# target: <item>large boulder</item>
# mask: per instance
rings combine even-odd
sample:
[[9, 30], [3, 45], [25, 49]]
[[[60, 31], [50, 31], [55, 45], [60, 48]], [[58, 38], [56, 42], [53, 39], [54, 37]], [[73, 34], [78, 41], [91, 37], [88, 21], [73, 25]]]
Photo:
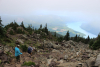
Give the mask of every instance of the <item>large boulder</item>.
[[47, 59], [47, 65], [50, 65], [52, 60], [53, 60], [52, 57], [51, 59]]
[[4, 53], [7, 54], [5, 53], [10, 52], [10, 47], [6, 46], [4, 46]]
[[68, 59], [68, 55], [65, 55], [64, 58], [64, 60], [67, 60]]
[[52, 48], [53, 47], [53, 43], [49, 41], [44, 40], [43, 46], [46, 48]]
[[62, 47], [59, 45], [53, 44], [53, 48], [56, 49], [60, 49]]
[[16, 44], [23, 44], [24, 43], [21, 39], [17, 39], [16, 42]]
[[50, 61], [52, 62], [49, 64], [49, 67], [55, 67], [59, 64], [54, 61]]
[[28, 39], [27, 35], [22, 35], [24, 34], [20, 35], [20, 38], [23, 39], [28, 40]]
[[0, 45], [0, 50], [1, 52], [4, 48], [4, 47]]
[[77, 44], [71, 40], [70, 40], [65, 43], [70, 44], [74, 46]]
[[62, 47], [59, 45], [55, 45], [57, 44], [50, 42], [52, 41], [48, 41], [44, 40], [43, 47], [46, 48], [51, 48], [56, 49], [60, 49]]
[[34, 34], [30, 37], [37, 39], [41, 38], [40, 37], [40, 34]]
[[99, 54], [96, 59], [95, 66], [99, 66], [100, 64], [100, 54]]
[[95, 65], [95, 58], [93, 57], [91, 57], [87, 60], [86, 61], [87, 66], [91, 67]]

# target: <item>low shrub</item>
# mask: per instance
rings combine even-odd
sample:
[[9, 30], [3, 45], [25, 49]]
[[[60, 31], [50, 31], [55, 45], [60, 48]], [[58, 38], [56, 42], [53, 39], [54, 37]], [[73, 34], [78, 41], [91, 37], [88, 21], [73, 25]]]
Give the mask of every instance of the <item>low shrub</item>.
[[16, 46], [15, 43], [9, 43], [10, 48], [11, 47], [15, 47]]
[[11, 29], [9, 33], [10, 35], [14, 35], [14, 33]]
[[6, 52], [6, 53], [9, 57], [12, 53], [10, 52]]
[[0, 65], [2, 61], [0, 59]]
[[100, 48], [100, 41], [98, 40], [94, 42], [92, 46], [93, 50], [96, 50]]
[[23, 52], [27, 52], [28, 48], [26, 45], [21, 45], [21, 48]]
[[35, 65], [35, 63], [30, 61], [28, 62], [23, 62], [25, 63], [21, 65], [23, 66], [28, 66]]
[[17, 32], [19, 34], [25, 34], [24, 30], [23, 32], [22, 29], [17, 29], [16, 33]]

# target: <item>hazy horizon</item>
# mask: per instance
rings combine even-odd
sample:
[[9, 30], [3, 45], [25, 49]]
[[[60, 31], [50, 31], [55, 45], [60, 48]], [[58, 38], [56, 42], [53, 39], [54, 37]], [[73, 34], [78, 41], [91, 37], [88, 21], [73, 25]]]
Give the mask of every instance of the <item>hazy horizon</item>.
[[[88, 35], [93, 38], [94, 37], [95, 37], [99, 34], [100, 30], [100, 18], [99, 20], [100, 16], [100, 8], [99, 10], [100, 4], [99, 5], [100, 1], [100, 0], [87, 0], [89, 1], [85, 0], [80, 0], [82, 1], [78, 0], [8, 0], [10, 1], [6, 0], [0, 0], [0, 14], [2, 21], [3, 19], [3, 24], [6, 24], [12, 22], [14, 20], [15, 20], [19, 23], [21, 23], [21, 21], [23, 21], [28, 24], [28, 23], [31, 24], [29, 23], [36, 24], [43, 24], [47, 23], [53, 25], [55, 25], [56, 28], [56, 25], [63, 26], [65, 25], [70, 28], [76, 31], [86, 34], [86, 38]], [[10, 18], [11, 16], [11, 19], [6, 19], [9, 18]], [[64, 29], [62, 32], [65, 31]]]

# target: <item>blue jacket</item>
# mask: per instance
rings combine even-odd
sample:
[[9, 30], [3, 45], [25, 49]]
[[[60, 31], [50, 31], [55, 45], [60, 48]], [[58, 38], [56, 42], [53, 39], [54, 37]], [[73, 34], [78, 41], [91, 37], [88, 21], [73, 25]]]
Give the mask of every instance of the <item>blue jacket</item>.
[[17, 46], [16, 48], [15, 46], [15, 56], [20, 56], [18, 55], [22, 54]]
[[29, 46], [28, 49], [28, 53], [31, 53], [33, 49], [33, 48]]

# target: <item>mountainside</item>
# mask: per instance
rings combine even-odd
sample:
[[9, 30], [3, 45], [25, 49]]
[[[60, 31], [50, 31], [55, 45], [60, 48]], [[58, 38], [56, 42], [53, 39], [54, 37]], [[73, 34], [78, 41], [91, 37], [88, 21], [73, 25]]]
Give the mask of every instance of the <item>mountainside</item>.
[[[58, 33], [56, 33], [56, 36], [59, 37], [64, 37], [64, 36]], [[49, 32], [53, 35], [55, 35], [55, 32]]]
[[[93, 50], [89, 49], [89, 45], [87, 44], [85, 44], [81, 42], [75, 42], [71, 40], [67, 41], [63, 40], [62, 42], [57, 42], [53, 40], [53, 41], [48, 38], [48, 35], [46, 39], [40, 37], [44, 35], [46, 36], [45, 32], [44, 34], [39, 34], [33, 33], [32, 35], [28, 34], [19, 34], [11, 35], [9, 34], [11, 30], [14, 32], [17, 32], [12, 29], [10, 27], [7, 32], [6, 39], [2, 40], [4, 41], [2, 45], [2, 43], [0, 43], [1, 47], [0, 45], [0, 65], [1, 63], [0, 67], [2, 66], [5, 67], [70, 67], [68, 66], [75, 67], [88, 67], [95, 66], [95, 64], [96, 64], [97, 67], [99, 63], [98, 62], [96, 58], [99, 53], [99, 51], [98, 50], [92, 51]], [[15, 49], [16, 45], [20, 45], [20, 50], [22, 53], [22, 55], [20, 55], [20, 61], [19, 63], [17, 62], [16, 61], [14, 47]], [[32, 55], [28, 54], [27, 51], [27, 47], [31, 46], [30, 45], [35, 49], [33, 50]], [[21, 27], [19, 28], [24, 30], [22, 31], [26, 31]], [[91, 63], [95, 62], [97, 63], [95, 63], [93, 64]]]
[[[2, 31], [0, 35], [0, 67], [33, 67], [70, 67], [68, 66], [75, 67], [87, 67], [96, 66], [100, 65], [97, 60], [99, 59], [97, 58], [96, 58], [99, 53], [100, 36], [98, 35], [97, 41], [91, 39], [91, 43], [89, 37], [89, 35], [87, 39], [81, 37], [77, 37], [69, 38], [69, 33], [67, 33], [67, 34], [64, 38], [60, 37], [56, 37], [56, 36], [61, 36], [60, 34], [56, 33], [56, 35], [55, 37], [55, 33], [53, 32], [48, 31], [48, 27], [47, 25], [43, 28], [42, 28], [41, 24], [39, 29], [32, 29], [34, 28], [30, 25], [26, 28], [23, 23], [23, 21], [19, 26], [15, 21], [5, 26], [4, 28], [2, 24], [0, 30]], [[17, 45], [21, 45], [20, 46], [19, 48], [22, 53], [20, 56], [20, 61], [18, 62], [16, 61], [15, 54], [16, 50], [15, 52], [14, 50]], [[34, 48], [31, 55], [28, 53], [27, 52], [29, 46], [33, 46], [31, 47]], [[56, 27], [52, 29], [54, 30], [58, 30], [56, 32], [60, 32], [59, 31], [58, 27]], [[94, 51], [89, 48], [95, 49], [99, 49]], [[64, 29], [60, 31], [64, 31]], [[92, 44], [87, 44], [90, 43]]]
[[[56, 32], [61, 35], [63, 36], [67, 35], [66, 34], [68, 30], [70, 34], [70, 37], [72, 37], [76, 36], [76, 34], [81, 36], [79, 37], [84, 37], [86, 35], [83, 33], [79, 32], [67, 27], [68, 26], [64, 26], [62, 27], [56, 26], [57, 28], [57, 30], [54, 30], [52, 29], [56, 27], [54, 26], [50, 26], [52, 27], [48, 27], [49, 30], [53, 32]], [[48, 26], [49, 26], [49, 25], [48, 24]]]

